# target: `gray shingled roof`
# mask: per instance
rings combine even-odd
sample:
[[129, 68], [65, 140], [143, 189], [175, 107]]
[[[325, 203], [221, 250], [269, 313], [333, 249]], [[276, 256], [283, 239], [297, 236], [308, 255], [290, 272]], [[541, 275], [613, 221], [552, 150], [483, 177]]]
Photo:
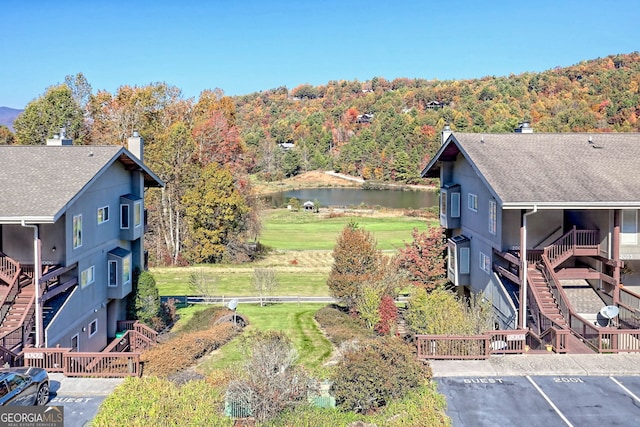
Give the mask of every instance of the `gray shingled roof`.
[[113, 163], [121, 159], [127, 163], [130, 168], [133, 164], [144, 171], [146, 181], [157, 182], [158, 187], [163, 183], [145, 167], [140, 164], [129, 152], [118, 146], [0, 146], [0, 193], [2, 197], [0, 204], [0, 222], [10, 222], [23, 219], [39, 222], [52, 222], [64, 213], [67, 204], [82, 191], [89, 182]]
[[504, 208], [530, 207], [535, 204], [540, 206], [589, 207], [640, 207], [640, 133], [560, 133], [556, 134], [528, 133], [480, 134], [454, 133], [448, 144], [442, 147], [422, 174], [426, 176], [436, 176], [440, 160], [445, 160], [457, 152], [463, 153], [480, 176], [501, 201]]

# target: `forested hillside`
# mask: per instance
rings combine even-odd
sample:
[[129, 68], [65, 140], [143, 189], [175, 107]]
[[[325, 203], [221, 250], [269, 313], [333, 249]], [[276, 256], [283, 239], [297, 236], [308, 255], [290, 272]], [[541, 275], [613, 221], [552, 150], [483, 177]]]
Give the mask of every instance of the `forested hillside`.
[[[460, 81], [430, 81], [419, 79], [397, 79], [390, 81], [378, 76], [367, 82], [349, 81], [332, 81], [324, 86], [301, 85], [291, 90], [280, 88], [235, 98], [236, 118], [241, 138], [256, 163], [254, 169], [268, 179], [321, 168], [330, 168], [365, 178], [414, 182], [418, 180], [418, 172], [438, 147], [442, 127], [448, 123], [454, 131], [477, 132], [511, 132], [523, 120], [529, 121], [537, 132], [633, 132], [638, 131], [638, 117], [640, 113], [640, 55], [636, 52], [628, 55], [617, 55], [543, 72]], [[274, 147], [284, 143], [293, 143], [293, 148], [283, 153]]]
[[242, 243], [256, 238], [260, 232], [259, 204], [251, 188], [250, 173], [264, 180], [273, 180], [311, 170], [331, 169], [373, 180], [419, 183], [419, 172], [440, 145], [440, 132], [447, 123], [453, 131], [482, 132], [511, 132], [523, 120], [529, 121], [537, 132], [637, 132], [640, 112], [640, 54], [636, 52], [583, 62], [574, 66], [535, 73], [459, 81], [432, 81], [402, 78], [390, 81], [378, 76], [369, 81], [332, 81], [323, 86], [302, 85], [290, 90], [284, 87], [231, 98], [218, 89], [203, 91], [197, 100], [184, 98], [180, 89], [160, 82], [141, 87], [122, 86], [114, 93], [93, 90], [82, 73], [66, 78], [65, 83], [48, 88], [42, 96], [31, 102], [14, 122], [15, 134], [0, 125], [0, 144], [42, 144], [62, 127], [75, 144], [124, 144], [135, 130], [145, 139], [145, 161], [167, 185], [161, 190], [149, 190], [146, 199], [152, 231], [149, 249], [152, 263], [215, 262], [226, 257], [243, 260], [248, 256]]

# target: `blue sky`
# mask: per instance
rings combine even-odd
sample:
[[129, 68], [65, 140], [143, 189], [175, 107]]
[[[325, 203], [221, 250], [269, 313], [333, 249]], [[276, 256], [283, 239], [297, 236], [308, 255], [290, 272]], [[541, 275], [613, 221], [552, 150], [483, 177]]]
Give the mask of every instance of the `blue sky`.
[[587, 0], [541, 0], [534, 2], [459, 0], [440, 1], [386, 0], [334, 1], [234, 0], [201, 1], [85, 0], [3, 0], [0, 4], [0, 106], [21, 108], [44, 93], [47, 87], [63, 82], [66, 75], [84, 74], [95, 92], [102, 89], [113, 93], [121, 86], [165, 82], [181, 89], [185, 98], [198, 97], [202, 90], [220, 88], [228, 95], [240, 95], [283, 86], [291, 89], [301, 84], [322, 85], [331, 80], [368, 80], [378, 75], [389, 80], [400, 77], [446, 80], [475, 78], [544, 71], [559, 66], [568, 66], [590, 59], [639, 50], [640, 1], [634, 0], [599, 1]]

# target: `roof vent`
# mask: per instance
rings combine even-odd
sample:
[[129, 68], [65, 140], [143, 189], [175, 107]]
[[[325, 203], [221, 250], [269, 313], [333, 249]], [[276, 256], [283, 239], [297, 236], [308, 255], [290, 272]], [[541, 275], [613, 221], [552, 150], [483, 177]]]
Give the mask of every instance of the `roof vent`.
[[519, 133], [533, 133], [533, 129], [528, 121], [524, 121], [520, 123], [519, 123], [518, 127], [514, 129], [514, 132]]

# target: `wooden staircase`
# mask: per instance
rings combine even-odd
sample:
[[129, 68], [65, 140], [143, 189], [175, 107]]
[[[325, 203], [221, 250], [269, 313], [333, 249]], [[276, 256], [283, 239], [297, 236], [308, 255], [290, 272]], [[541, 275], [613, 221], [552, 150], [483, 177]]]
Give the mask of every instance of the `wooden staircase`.
[[534, 264], [529, 266], [527, 273], [540, 303], [540, 309], [541, 313], [563, 328], [568, 328], [569, 326], [562, 314], [547, 282], [542, 272]]
[[30, 341], [34, 324], [35, 308], [35, 287], [32, 275], [19, 264], [4, 254], [0, 254], [1, 259], [0, 266], [1, 273], [0, 278], [0, 346], [13, 351], [19, 351]]
[[29, 313], [29, 312], [33, 305], [34, 301], [35, 288], [32, 282], [26, 286], [22, 287], [14, 302], [11, 305], [4, 319], [0, 325], [0, 337], [5, 335], [13, 331], [22, 325]]

